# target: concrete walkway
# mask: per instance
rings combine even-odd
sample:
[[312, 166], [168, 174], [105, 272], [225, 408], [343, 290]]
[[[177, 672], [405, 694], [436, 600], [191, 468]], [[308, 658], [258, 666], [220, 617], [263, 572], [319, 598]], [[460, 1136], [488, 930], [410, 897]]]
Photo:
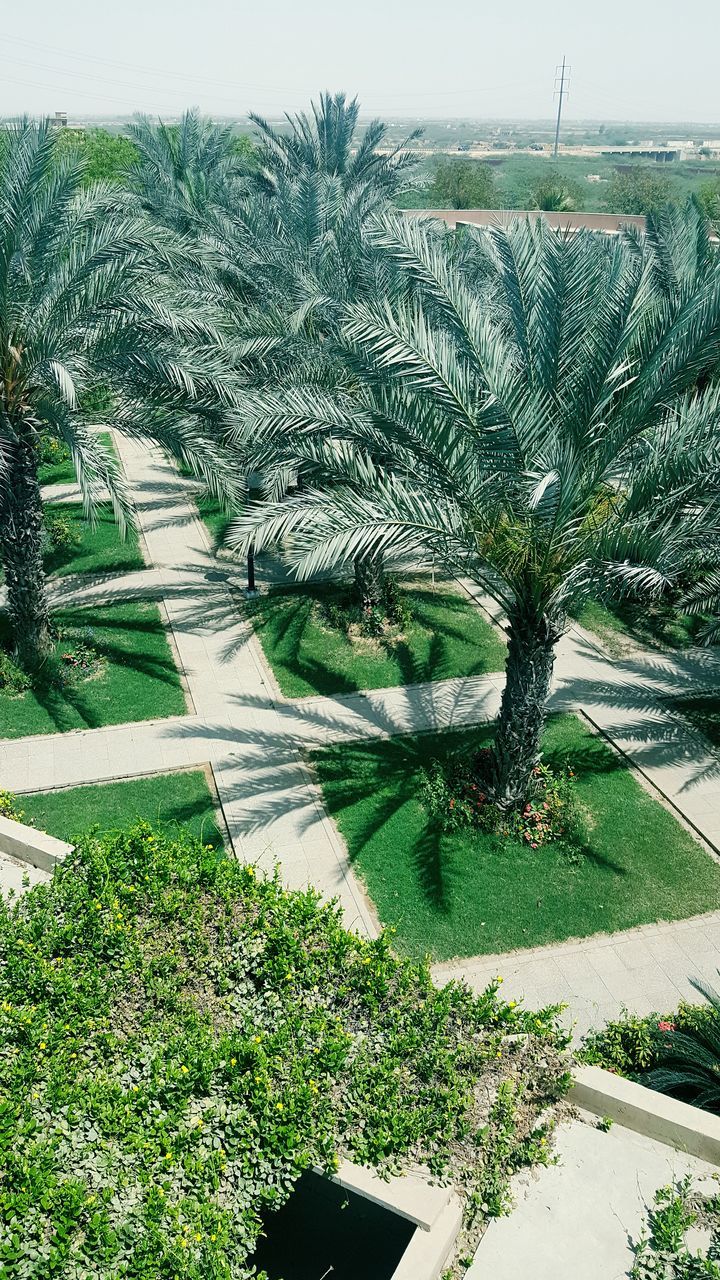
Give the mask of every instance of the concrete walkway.
[[[516, 1202], [511, 1215], [491, 1220], [465, 1280], [563, 1280], [621, 1280], [630, 1273], [638, 1241], [648, 1233], [648, 1212], [653, 1208], [656, 1191], [689, 1176], [693, 1191], [709, 1196], [717, 1194], [716, 1167], [615, 1124], [605, 1133], [590, 1122], [576, 1120], [563, 1123], [554, 1133], [555, 1164], [522, 1172], [514, 1181]], [[698, 1229], [687, 1238], [692, 1249], [708, 1243]]]
[[[211, 764], [236, 855], [269, 867], [277, 858], [289, 886], [315, 885], [323, 894], [340, 898], [349, 925], [370, 933], [378, 927], [371, 907], [349, 865], [346, 852], [301, 756], [304, 747], [476, 723], [497, 714], [503, 675], [446, 681], [335, 698], [283, 699], [251, 629], [235, 608], [244, 579], [236, 566], [215, 559], [191, 498], [192, 487], [159, 452], [123, 438], [116, 443], [136, 499], [139, 521], [151, 568], [116, 579], [63, 579], [53, 588], [64, 604], [154, 597], [164, 602], [188, 692], [188, 715], [171, 719], [0, 742], [0, 784], [15, 793], [129, 777], [175, 768]], [[720, 685], [720, 663], [715, 652], [669, 657], [644, 653], [612, 661], [577, 627], [560, 644], [552, 709], [580, 709], [623, 750], [713, 849], [720, 845], [720, 761], [662, 702], [666, 696], [692, 687]], [[480, 987], [497, 971], [508, 977], [508, 990], [533, 1002], [567, 1001], [580, 1029], [618, 1012], [623, 1003], [639, 1011], [670, 1008], [688, 991], [687, 976], [695, 973], [712, 981], [720, 964], [720, 913], [700, 919], [502, 957], [484, 957], [437, 968], [438, 976], [463, 975]]]

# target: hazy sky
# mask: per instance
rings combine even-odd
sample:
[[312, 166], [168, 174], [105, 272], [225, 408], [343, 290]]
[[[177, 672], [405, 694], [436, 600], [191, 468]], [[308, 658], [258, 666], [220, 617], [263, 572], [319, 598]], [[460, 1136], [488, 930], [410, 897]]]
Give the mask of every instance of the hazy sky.
[[572, 66], [567, 118], [720, 121], [720, 81], [717, 65], [720, 30], [719, 0], [608, 0], [590, 5], [586, 0], [493, 0], [367, 0], [351, 5], [345, 0], [121, 0], [29, 0], [14, 7], [1, 35], [0, 114], [68, 111], [71, 116], [125, 114], [137, 110], [171, 114], [193, 104], [215, 114], [242, 114], [251, 108], [270, 114], [302, 108], [321, 87], [359, 94], [365, 111], [386, 116], [551, 116], [555, 67], [565, 53]]

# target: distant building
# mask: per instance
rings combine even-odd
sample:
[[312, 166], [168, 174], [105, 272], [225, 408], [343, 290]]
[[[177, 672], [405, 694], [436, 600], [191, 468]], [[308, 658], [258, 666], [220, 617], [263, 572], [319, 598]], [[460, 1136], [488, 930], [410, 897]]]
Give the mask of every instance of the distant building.
[[51, 118], [50, 123], [51, 127], [56, 128], [68, 128], [68, 119], [67, 112], [61, 111], [56, 111], [53, 118]]
[[506, 226], [518, 219], [542, 220], [555, 229], [565, 231], [593, 230], [616, 235], [622, 228], [632, 228], [641, 232], [646, 231], [646, 217], [638, 215], [582, 212], [555, 212], [535, 210], [524, 211], [508, 210], [436, 210], [405, 210], [408, 217], [425, 217], [441, 219], [453, 227], [461, 225], [488, 226]]

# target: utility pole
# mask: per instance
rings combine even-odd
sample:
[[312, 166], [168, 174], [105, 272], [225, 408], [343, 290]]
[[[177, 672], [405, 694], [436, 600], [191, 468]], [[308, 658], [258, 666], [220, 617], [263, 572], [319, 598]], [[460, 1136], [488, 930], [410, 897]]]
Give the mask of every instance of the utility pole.
[[[570, 67], [566, 66], [566, 59], [564, 54], [561, 67], [556, 69], [555, 86], [556, 84], [555, 92], [558, 96], [558, 105], [556, 127], [553, 156], [556, 160], [558, 154], [562, 107], [564, 97], [567, 97], [568, 91], [566, 84], [569, 80]], [[560, 81], [559, 88], [557, 87], [558, 75]]]

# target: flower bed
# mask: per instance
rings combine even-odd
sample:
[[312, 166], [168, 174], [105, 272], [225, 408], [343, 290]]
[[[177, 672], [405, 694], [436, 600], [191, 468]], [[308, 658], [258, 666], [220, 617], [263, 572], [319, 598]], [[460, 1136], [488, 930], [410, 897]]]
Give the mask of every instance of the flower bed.
[[660, 1015], [656, 1013], [641, 1017], [627, 1013], [586, 1037], [580, 1055], [585, 1063], [599, 1066], [701, 1108], [720, 1114], [720, 997], [711, 989], [697, 985], [708, 998], [708, 1004], [698, 1005], [681, 1002], [676, 1012]]
[[424, 773], [419, 792], [420, 801], [443, 831], [450, 832], [475, 827], [480, 831], [523, 841], [533, 849], [570, 837], [576, 840], [581, 833], [582, 816], [574, 785], [575, 771], [568, 766], [556, 768], [540, 763], [534, 769], [528, 801], [516, 812], [502, 812], [489, 798], [492, 753], [489, 747], [473, 753], [459, 752], [434, 760]]

